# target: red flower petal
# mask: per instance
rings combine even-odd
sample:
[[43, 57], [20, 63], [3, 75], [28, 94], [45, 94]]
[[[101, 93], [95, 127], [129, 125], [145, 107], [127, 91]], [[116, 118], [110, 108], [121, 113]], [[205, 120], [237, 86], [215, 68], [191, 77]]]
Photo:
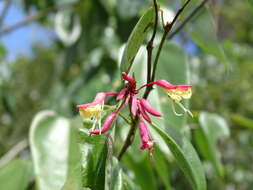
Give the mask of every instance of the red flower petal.
[[141, 114], [145, 120], [149, 122], [150, 124], [151, 122], [151, 121], [150, 117], [149, 117], [140, 103], [140, 101], [138, 101], [137, 104]]
[[115, 119], [117, 115], [117, 114], [116, 112], [112, 112], [107, 118], [103, 125], [101, 129], [91, 130], [88, 132], [91, 134], [99, 134], [104, 133], [109, 130], [110, 127]]
[[132, 99], [131, 104], [131, 113], [134, 115], [132, 116], [136, 116], [137, 112], [137, 100], [136, 96], [132, 96], [131, 101]]
[[145, 110], [151, 114], [158, 117], [159, 117], [163, 116], [158, 112], [152, 108], [148, 101], [142, 98], [141, 100], [140, 98], [140, 102], [142, 106], [144, 109]]

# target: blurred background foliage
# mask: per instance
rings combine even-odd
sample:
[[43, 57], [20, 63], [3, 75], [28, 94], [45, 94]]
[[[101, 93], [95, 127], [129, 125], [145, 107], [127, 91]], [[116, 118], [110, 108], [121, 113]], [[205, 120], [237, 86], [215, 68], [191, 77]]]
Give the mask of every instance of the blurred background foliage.
[[[54, 111], [61, 116], [72, 118], [78, 114], [75, 105], [86, 102], [90, 102], [98, 91], [111, 91], [120, 87], [121, 81], [119, 73], [120, 54], [122, 54], [122, 47], [126, 42], [133, 28], [143, 13], [152, 4], [147, 0], [14, 0], [1, 1], [2, 12], [5, 4], [10, 3], [10, 10], [14, 6], [20, 7], [26, 15], [41, 14], [38, 19], [34, 19], [32, 23], [38, 24], [52, 34], [50, 45], [46, 46], [38, 42], [32, 42], [32, 51], [31, 55], [19, 54], [11, 59], [9, 58], [15, 45], [9, 50], [6, 45], [13, 34], [27, 25], [2, 33], [9, 25], [8, 20], [4, 19], [0, 26], [0, 157], [0, 189], [34, 189], [34, 175], [31, 168], [30, 148], [26, 145], [19, 150], [20, 143], [27, 139], [31, 122], [37, 112], [45, 109]], [[253, 76], [253, 21], [253, 1], [221, 0], [209, 0], [208, 7], [213, 19], [218, 41], [224, 55], [218, 51], [213, 49], [216, 37], [208, 36], [207, 27], [199, 24], [201, 31], [193, 31], [198, 27], [197, 19], [202, 25], [207, 17], [197, 14], [189, 25], [173, 38], [172, 42], [180, 46], [188, 59], [188, 73], [191, 83], [194, 87], [190, 105], [191, 109], [196, 116], [188, 121], [188, 128], [192, 136], [193, 145], [197, 150], [203, 163], [207, 179], [208, 189], [233, 190], [250, 190], [253, 185], [252, 147], [253, 143], [253, 90], [252, 86]], [[157, 147], [153, 152], [156, 162], [149, 158], [148, 153], [140, 152], [137, 137], [133, 146], [125, 156], [121, 165], [117, 171], [123, 171], [121, 177], [127, 182], [126, 189], [190, 189], [189, 185], [182, 173], [178, 169], [171, 155], [164, 157], [164, 151]], [[176, 0], [160, 0], [161, 5], [165, 10], [175, 11], [179, 6], [180, 2]], [[115, 142], [115, 152], [117, 153], [122, 143], [128, 126], [116, 133]], [[95, 171], [97, 161], [105, 150], [100, 146], [94, 153], [93, 162], [88, 170]], [[162, 60], [180, 61], [177, 53], [173, 54], [165, 52]], [[89, 145], [94, 140], [102, 145], [105, 137], [92, 137], [91, 142], [85, 142], [84, 147]], [[88, 178], [85, 184], [94, 184], [97, 176], [89, 176], [92, 172], [87, 174]], [[5, 183], [11, 179], [21, 186]], [[209, 136], [208, 144], [200, 140]], [[20, 172], [25, 173], [24, 180], [20, 179]], [[78, 140], [87, 139], [83, 135], [79, 135]], [[204, 45], [199, 42], [202, 38], [206, 40]], [[72, 121], [77, 125], [82, 125], [77, 121]], [[112, 159], [112, 164], [117, 164], [116, 160]], [[157, 76], [165, 76], [170, 74], [166, 73]], [[14, 39], [18, 44], [20, 39]], [[100, 189], [99, 183], [95, 188]], [[64, 189], [68, 189], [67, 182]], [[165, 71], [160, 67], [161, 73]], [[159, 31], [158, 35], [163, 34]]]

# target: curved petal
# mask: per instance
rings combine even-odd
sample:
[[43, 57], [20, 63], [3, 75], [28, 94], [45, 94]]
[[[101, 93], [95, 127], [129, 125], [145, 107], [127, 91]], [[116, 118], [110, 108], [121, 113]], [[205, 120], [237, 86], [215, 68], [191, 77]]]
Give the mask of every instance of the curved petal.
[[141, 100], [140, 98], [140, 102], [142, 106], [144, 109], [145, 110], [152, 115], [159, 117], [162, 117], [162, 114], [161, 114], [152, 108], [148, 101], [147, 100], [142, 98]]
[[141, 104], [139, 100], [137, 103], [137, 104], [140, 112], [144, 119], [150, 123], [151, 123], [151, 121], [150, 117], [149, 117], [144, 109]]
[[131, 101], [132, 99], [131, 104], [131, 113], [134, 115], [132, 116], [136, 116], [137, 112], [137, 100], [136, 96], [132, 96]]

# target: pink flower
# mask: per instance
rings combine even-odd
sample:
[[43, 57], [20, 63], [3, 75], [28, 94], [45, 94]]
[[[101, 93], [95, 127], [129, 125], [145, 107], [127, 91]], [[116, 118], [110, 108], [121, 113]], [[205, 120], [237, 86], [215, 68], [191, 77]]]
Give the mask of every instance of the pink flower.
[[[158, 80], [153, 82], [153, 84], [155, 84], [163, 88], [171, 100], [181, 107], [184, 111], [184, 112], [189, 114], [192, 118], [193, 116], [193, 114], [186, 108], [184, 106], [180, 101], [183, 99], [190, 99], [192, 94], [192, 93], [191, 89], [192, 85], [174, 85], [170, 83], [165, 80]], [[180, 116], [183, 114], [178, 114], [175, 110], [174, 103], [173, 105], [173, 110], [176, 115]]]
[[116, 112], [112, 112], [111, 115], [110, 113], [103, 125], [101, 129], [91, 130], [88, 132], [91, 134], [99, 134], [104, 133], [109, 130], [110, 127], [115, 119], [117, 115], [117, 114]]
[[79, 110], [80, 115], [85, 118], [91, 118], [93, 117], [98, 118], [100, 115], [103, 109], [103, 104], [106, 97], [107, 96], [106, 93], [102, 92], [96, 94], [96, 96], [92, 103], [87, 104], [77, 105], [77, 107]]
[[122, 89], [116, 98], [117, 102], [118, 101], [124, 98], [128, 91], [128, 89], [126, 88], [124, 89]]
[[139, 131], [142, 143], [141, 147], [139, 148], [143, 150], [146, 149], [152, 149], [153, 147], [153, 140], [150, 138], [147, 127], [144, 121], [140, 118], [139, 123]]

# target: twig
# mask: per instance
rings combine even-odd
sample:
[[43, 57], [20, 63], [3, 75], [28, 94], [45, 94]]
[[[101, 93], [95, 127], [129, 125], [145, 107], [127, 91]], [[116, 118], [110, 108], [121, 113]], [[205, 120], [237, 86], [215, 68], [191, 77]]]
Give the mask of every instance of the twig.
[[130, 129], [126, 139], [117, 157], [119, 161], [120, 159], [121, 161], [121, 159], [123, 155], [131, 144], [132, 144], [136, 129], [137, 119], [135, 119], [132, 124], [131, 129]]
[[2, 12], [0, 16], [0, 28], [1, 28], [5, 17], [8, 12], [9, 8], [10, 8], [11, 0], [6, 0], [5, 4], [2, 10]]
[[3, 167], [3, 166], [14, 158], [21, 152], [28, 147], [28, 141], [29, 140], [25, 139], [21, 141], [11, 148], [12, 149], [8, 151], [5, 155], [1, 157], [0, 162], [0, 168]]
[[79, 4], [81, 2], [79, 1], [75, 2], [73, 2], [65, 3], [59, 6], [56, 6], [50, 7], [40, 11], [33, 15], [28, 16], [28, 17], [21, 21], [17, 23], [12, 25], [5, 28], [0, 31], [0, 36], [13, 31], [17, 29], [27, 25], [47, 15], [48, 13], [56, 11], [60, 9], [67, 8], [65, 7], [71, 6], [75, 6]]
[[177, 12], [172, 22], [167, 24], [164, 28], [164, 33], [160, 42], [160, 45], [159, 45], [157, 53], [155, 58], [153, 71], [152, 74], [152, 81], [154, 81], [155, 77], [155, 75], [157, 67], [159, 57], [163, 46], [165, 41], [168, 34], [171, 30], [173, 26], [177, 20], [180, 15], [188, 4], [189, 4], [191, 0], [187, 0], [184, 4]]
[[153, 0], [153, 4], [155, 12], [155, 19], [153, 33], [150, 40], [147, 45], [146, 47], [147, 51], [147, 83], [149, 83], [151, 79], [152, 60], [153, 43], [156, 35], [158, 22], [158, 9], [157, 0]]
[[175, 30], [174, 30], [169, 34], [168, 39], [172, 39], [186, 24], [191, 20], [189, 19], [192, 19], [201, 8], [206, 4], [208, 0], [204, 0], [188, 15], [185, 19], [185, 20], [176, 27]]
[[[156, 35], [158, 22], [158, 8], [157, 1], [155, 0], [153, 0], [153, 5], [155, 9], [155, 20], [153, 32], [152, 36], [146, 47], [147, 51], [147, 83], [151, 82], [152, 66], [152, 59], [153, 47], [153, 43]], [[152, 86], [148, 86], [145, 91], [144, 94], [143, 98], [147, 99], [146, 98], [148, 97], [148, 92], [152, 90]]]

